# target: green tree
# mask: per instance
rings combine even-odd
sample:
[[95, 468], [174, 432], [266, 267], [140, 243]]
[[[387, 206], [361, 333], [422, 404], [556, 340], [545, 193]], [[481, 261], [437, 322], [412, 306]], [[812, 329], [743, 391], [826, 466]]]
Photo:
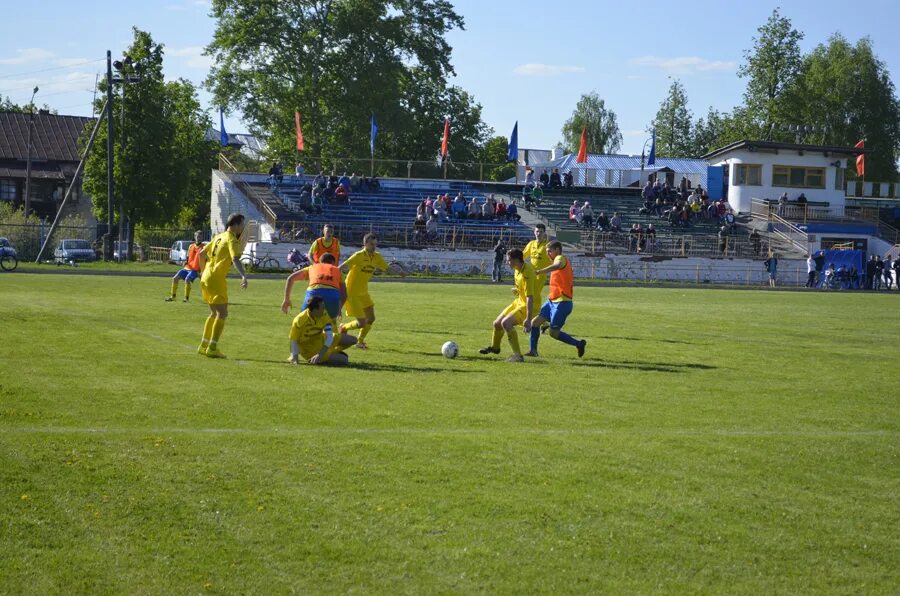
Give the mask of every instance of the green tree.
[[[202, 203], [209, 201], [210, 170], [215, 164], [215, 143], [204, 140], [210, 122], [209, 116], [200, 109], [195, 90], [190, 82], [182, 80], [166, 83], [163, 76], [163, 46], [154, 42], [150, 34], [134, 28], [134, 40], [126, 54], [133, 59], [133, 66], [122, 74], [140, 78], [137, 82], [114, 86], [113, 113], [115, 132], [114, 159], [115, 203], [123, 205], [125, 215], [131, 222], [148, 226], [170, 225], [182, 218], [182, 223], [199, 224], [205, 212]], [[85, 165], [84, 189], [93, 197], [95, 213], [105, 220], [107, 205], [107, 168], [106, 127], [102, 126], [98, 134], [94, 148]], [[99, 84], [101, 96], [105, 97], [106, 85], [105, 80]], [[82, 139], [85, 143], [90, 131], [86, 130]], [[123, 114], [123, 91], [125, 95]]]
[[661, 102], [660, 107], [654, 119], [650, 124], [648, 131], [656, 130], [656, 155], [662, 157], [687, 157], [692, 155], [695, 149], [692, 137], [692, 122], [693, 116], [688, 107], [687, 95], [681, 82], [675, 78], [670, 86], [666, 99]]
[[294, 111], [300, 111], [307, 154], [315, 160], [369, 155], [369, 119], [373, 112], [379, 120], [378, 156], [405, 159], [432, 159], [438, 145], [445, 113], [453, 119], [452, 154], [454, 163], [473, 155], [485, 138], [486, 127], [480, 122], [480, 108], [468, 94], [446, 82], [454, 72], [450, 62], [451, 48], [446, 40], [446, 33], [465, 24], [447, 0], [213, 0], [212, 13], [217, 22], [214, 37], [206, 51], [217, 61], [206, 83], [220, 104], [241, 110], [253, 133], [266, 136], [272, 157], [293, 157], [295, 149]]
[[615, 112], [605, 106], [605, 101], [595, 92], [582, 95], [577, 103], [572, 115], [564, 124], [562, 130], [563, 139], [562, 143], [566, 148], [568, 152], [577, 152], [580, 146], [582, 130], [586, 128], [588, 152], [611, 154], [619, 150], [622, 143], [622, 137]]
[[805, 35], [794, 29], [790, 20], [782, 16], [776, 7], [766, 24], [758, 29], [759, 36], [753, 38], [753, 48], [744, 52], [745, 62], [738, 71], [738, 76], [749, 78], [744, 96], [748, 128], [755, 129], [756, 134], [751, 136], [773, 139], [779, 136], [780, 125], [787, 124], [794, 119], [791, 103], [785, 101], [786, 92], [795, 84], [802, 65], [802, 56], [799, 44]]
[[699, 118], [692, 128], [692, 137], [691, 137], [692, 149], [690, 155], [697, 156], [701, 156], [706, 154], [715, 149], [724, 145], [722, 141], [726, 135], [726, 128], [728, 121], [729, 115], [721, 113], [710, 106], [707, 115]]
[[495, 164], [490, 167], [485, 166], [484, 176], [486, 180], [503, 181], [512, 178], [516, 175], [516, 163], [507, 163], [508, 152], [509, 148], [507, 137], [502, 136], [494, 136], [485, 143], [481, 153], [480, 161], [486, 164]]
[[[803, 138], [805, 142], [839, 145], [852, 145], [865, 135], [867, 148], [872, 152], [866, 156], [867, 171], [865, 176], [871, 180], [892, 181], [897, 177], [896, 156], [900, 146], [900, 107], [895, 88], [885, 63], [875, 55], [870, 38], [863, 38], [853, 45], [839, 34], [835, 34], [805, 57], [797, 83], [791, 91], [798, 121], [815, 127], [816, 132]], [[855, 162], [851, 159], [849, 164], [855, 168]]]

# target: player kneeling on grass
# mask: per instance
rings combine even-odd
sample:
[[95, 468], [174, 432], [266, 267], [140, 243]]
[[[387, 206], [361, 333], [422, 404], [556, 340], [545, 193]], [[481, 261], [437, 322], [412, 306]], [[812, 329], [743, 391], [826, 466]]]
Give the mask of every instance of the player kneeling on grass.
[[514, 249], [507, 252], [507, 262], [514, 273], [515, 286], [512, 290], [517, 298], [495, 319], [491, 345], [480, 350], [480, 354], [499, 354], [502, 338], [505, 332], [513, 353], [506, 361], [513, 362], [520, 362], [524, 361], [515, 327], [519, 325], [523, 325], [525, 333], [530, 333], [534, 298], [537, 285], [537, 278], [531, 264], [526, 262], [522, 250]]
[[575, 347], [579, 358], [584, 355], [587, 340], [579, 340], [569, 335], [561, 330], [573, 309], [574, 281], [574, 275], [571, 263], [562, 253], [562, 243], [555, 241], [548, 244], [547, 253], [553, 261], [551, 265], [536, 271], [538, 275], [550, 273], [550, 290], [548, 299], [543, 305], [538, 316], [531, 321], [531, 331], [529, 356], [538, 356], [538, 343], [541, 332], [541, 326], [549, 320], [549, 333], [554, 339]]
[[298, 365], [301, 357], [311, 364], [330, 365], [347, 365], [350, 357], [342, 351], [356, 343], [356, 338], [344, 333], [334, 336], [331, 330], [334, 326], [332, 318], [327, 313], [324, 299], [320, 296], [314, 296], [308, 301], [306, 309], [293, 319], [289, 336], [291, 348], [291, 354], [287, 362]]
[[201, 276], [202, 270], [199, 259], [203, 244], [201, 231], [196, 231], [194, 235], [195, 241], [189, 248], [184, 268], [178, 271], [172, 279], [171, 291], [170, 296], [164, 301], [171, 302], [175, 300], [179, 280], [185, 280], [184, 302], [188, 302], [190, 297], [192, 282]]

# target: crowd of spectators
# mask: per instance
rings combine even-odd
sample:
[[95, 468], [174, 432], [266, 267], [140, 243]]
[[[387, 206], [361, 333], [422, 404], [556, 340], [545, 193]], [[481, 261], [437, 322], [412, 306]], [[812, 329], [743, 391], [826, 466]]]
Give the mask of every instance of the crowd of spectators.
[[507, 203], [504, 198], [497, 200], [492, 193], [484, 197], [481, 201], [476, 197], [467, 200], [461, 191], [452, 200], [448, 193], [434, 197], [426, 197], [417, 205], [414, 223], [414, 240], [419, 243], [431, 242], [437, 239], [438, 231], [438, 225], [442, 223], [470, 221], [494, 222], [503, 223], [520, 221], [521, 217], [518, 213], [518, 208], [514, 202]]
[[736, 223], [733, 212], [724, 200], [712, 201], [706, 191], [699, 185], [693, 189], [688, 178], [683, 178], [679, 188], [675, 189], [668, 182], [648, 181], [642, 190], [643, 205], [640, 211], [643, 215], [656, 217], [664, 220], [674, 227], [689, 227], [703, 221], [710, 221], [726, 227], [729, 234]]

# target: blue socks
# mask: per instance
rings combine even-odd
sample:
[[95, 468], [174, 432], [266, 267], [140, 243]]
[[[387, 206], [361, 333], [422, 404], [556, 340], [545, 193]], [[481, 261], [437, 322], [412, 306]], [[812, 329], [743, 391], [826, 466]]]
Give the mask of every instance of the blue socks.
[[577, 347], [580, 343], [580, 341], [576, 339], [564, 332], [560, 331], [557, 339], [560, 341], [569, 345]]
[[538, 343], [541, 333], [540, 326], [533, 326], [530, 333], [530, 349], [532, 353], [538, 353], [537, 346], [538, 348]]

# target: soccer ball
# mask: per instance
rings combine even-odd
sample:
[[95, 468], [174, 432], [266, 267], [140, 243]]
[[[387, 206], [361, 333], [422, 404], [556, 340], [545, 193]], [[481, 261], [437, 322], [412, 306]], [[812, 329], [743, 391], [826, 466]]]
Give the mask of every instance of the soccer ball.
[[452, 341], [448, 341], [443, 344], [441, 351], [443, 355], [447, 358], [452, 359], [458, 355], [459, 351], [458, 345]]

